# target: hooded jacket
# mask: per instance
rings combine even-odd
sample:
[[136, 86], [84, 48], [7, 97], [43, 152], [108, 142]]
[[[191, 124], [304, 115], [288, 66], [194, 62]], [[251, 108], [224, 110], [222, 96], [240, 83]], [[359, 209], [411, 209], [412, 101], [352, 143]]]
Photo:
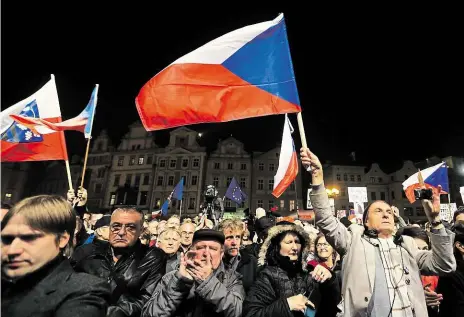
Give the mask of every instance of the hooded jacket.
[[[257, 280], [248, 293], [245, 300], [243, 310], [245, 317], [284, 316], [282, 317], [304, 316], [299, 312], [291, 311], [288, 303], [287, 298], [300, 294], [302, 294], [315, 304], [317, 310], [323, 300], [323, 305], [328, 305], [336, 311], [336, 307], [338, 302], [334, 301], [333, 288], [336, 284], [333, 278], [322, 284], [318, 284], [311, 276], [307, 270], [305, 259], [310, 247], [310, 239], [308, 235], [302, 227], [294, 225], [279, 225], [279, 224], [269, 229], [268, 235], [261, 248], [259, 253], [258, 264], [261, 270]], [[278, 237], [286, 233], [294, 233], [299, 236], [302, 244], [302, 250], [297, 264], [290, 262], [288, 258], [281, 256], [277, 247]]]

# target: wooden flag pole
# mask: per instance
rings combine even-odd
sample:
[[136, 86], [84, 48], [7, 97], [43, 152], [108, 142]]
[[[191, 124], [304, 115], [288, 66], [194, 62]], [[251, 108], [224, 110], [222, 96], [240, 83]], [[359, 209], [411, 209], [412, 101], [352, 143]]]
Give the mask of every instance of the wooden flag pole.
[[306, 140], [304, 126], [302, 118], [301, 112], [298, 112], [297, 115], [298, 129], [299, 127], [300, 136], [303, 148], [307, 148], [307, 142]]
[[99, 85], [100, 84], [96, 84], [95, 90], [94, 101], [94, 107], [93, 115], [87, 119], [91, 121], [86, 125], [86, 129], [90, 122], [90, 131], [85, 131], [85, 136], [88, 137], [87, 140], [86, 150], [84, 160], [84, 162], [82, 174], [80, 187], [84, 187], [84, 180], [85, 176], [88, 157], [90, 145], [93, 123], [97, 102], [98, 97]]
[[67, 173], [68, 182], [69, 186], [69, 190], [73, 190], [73, 186], [71, 178], [71, 173], [70, 169], [69, 160], [65, 160], [66, 169]]
[[83, 169], [82, 174], [81, 182], [80, 186], [83, 187], [84, 183], [84, 179], [86, 170], [87, 162], [89, 152], [91, 137], [90, 135], [89, 138], [87, 140], [86, 153], [85, 153]]
[[[60, 132], [59, 132], [61, 140], [63, 146], [62, 151], [67, 154], [66, 155], [65, 163], [67, 175], [68, 180], [69, 190], [73, 191], [73, 186], [71, 177], [71, 173], [69, 163], [67, 152], [67, 148], [66, 143], [65, 136], [63, 131], [62, 131]], [[51, 74], [51, 81], [52, 79], [55, 83], [55, 78], [54, 74]]]

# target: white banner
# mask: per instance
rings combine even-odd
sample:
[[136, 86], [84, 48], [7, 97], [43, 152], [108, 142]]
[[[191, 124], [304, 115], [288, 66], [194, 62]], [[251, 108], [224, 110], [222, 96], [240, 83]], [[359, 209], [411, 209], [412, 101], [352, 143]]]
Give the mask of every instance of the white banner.
[[368, 202], [367, 195], [367, 188], [365, 187], [348, 187], [349, 202], [351, 202], [356, 203], [354, 202], [366, 203]]
[[457, 209], [456, 203], [453, 203], [449, 204], [440, 204], [440, 215], [441, 219], [446, 221], [450, 223], [453, 217], [454, 213]]
[[464, 203], [464, 186], [462, 187], [460, 187], [460, 192], [463, 203]]
[[311, 191], [312, 193], [312, 188], [309, 188], [307, 191], [307, 204], [306, 209], [313, 209], [313, 207], [311, 203], [310, 196]]

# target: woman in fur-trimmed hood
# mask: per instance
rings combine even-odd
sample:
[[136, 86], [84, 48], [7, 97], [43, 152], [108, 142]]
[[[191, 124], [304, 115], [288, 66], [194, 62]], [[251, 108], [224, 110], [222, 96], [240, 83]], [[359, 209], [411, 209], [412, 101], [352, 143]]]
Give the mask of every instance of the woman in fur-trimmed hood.
[[260, 249], [258, 263], [261, 267], [261, 271], [254, 285], [250, 288], [244, 302], [243, 311], [244, 317], [262, 317], [266, 316], [277, 317], [285, 317], [302, 316], [308, 307], [313, 307], [317, 310], [320, 305], [331, 305], [336, 313], [337, 303], [333, 296], [335, 284], [330, 272], [324, 267], [319, 265], [311, 272], [307, 271], [304, 261], [310, 245], [310, 238], [302, 227], [289, 223], [280, 223], [269, 229], [267, 238]]

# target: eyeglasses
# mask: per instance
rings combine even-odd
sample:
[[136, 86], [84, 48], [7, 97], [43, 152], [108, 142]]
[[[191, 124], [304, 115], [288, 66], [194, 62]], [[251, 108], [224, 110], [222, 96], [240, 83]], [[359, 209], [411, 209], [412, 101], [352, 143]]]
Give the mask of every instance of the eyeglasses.
[[327, 243], [318, 243], [316, 246], [316, 248], [318, 248], [327, 247], [331, 245]]
[[194, 232], [189, 232], [183, 231], [180, 233], [184, 236], [189, 236], [194, 234]]
[[134, 233], [137, 231], [137, 227], [136, 225], [131, 223], [129, 224], [112, 223], [110, 227], [111, 232], [116, 233], [120, 232], [122, 228], [123, 229], [124, 228], [126, 232], [133, 234]]

